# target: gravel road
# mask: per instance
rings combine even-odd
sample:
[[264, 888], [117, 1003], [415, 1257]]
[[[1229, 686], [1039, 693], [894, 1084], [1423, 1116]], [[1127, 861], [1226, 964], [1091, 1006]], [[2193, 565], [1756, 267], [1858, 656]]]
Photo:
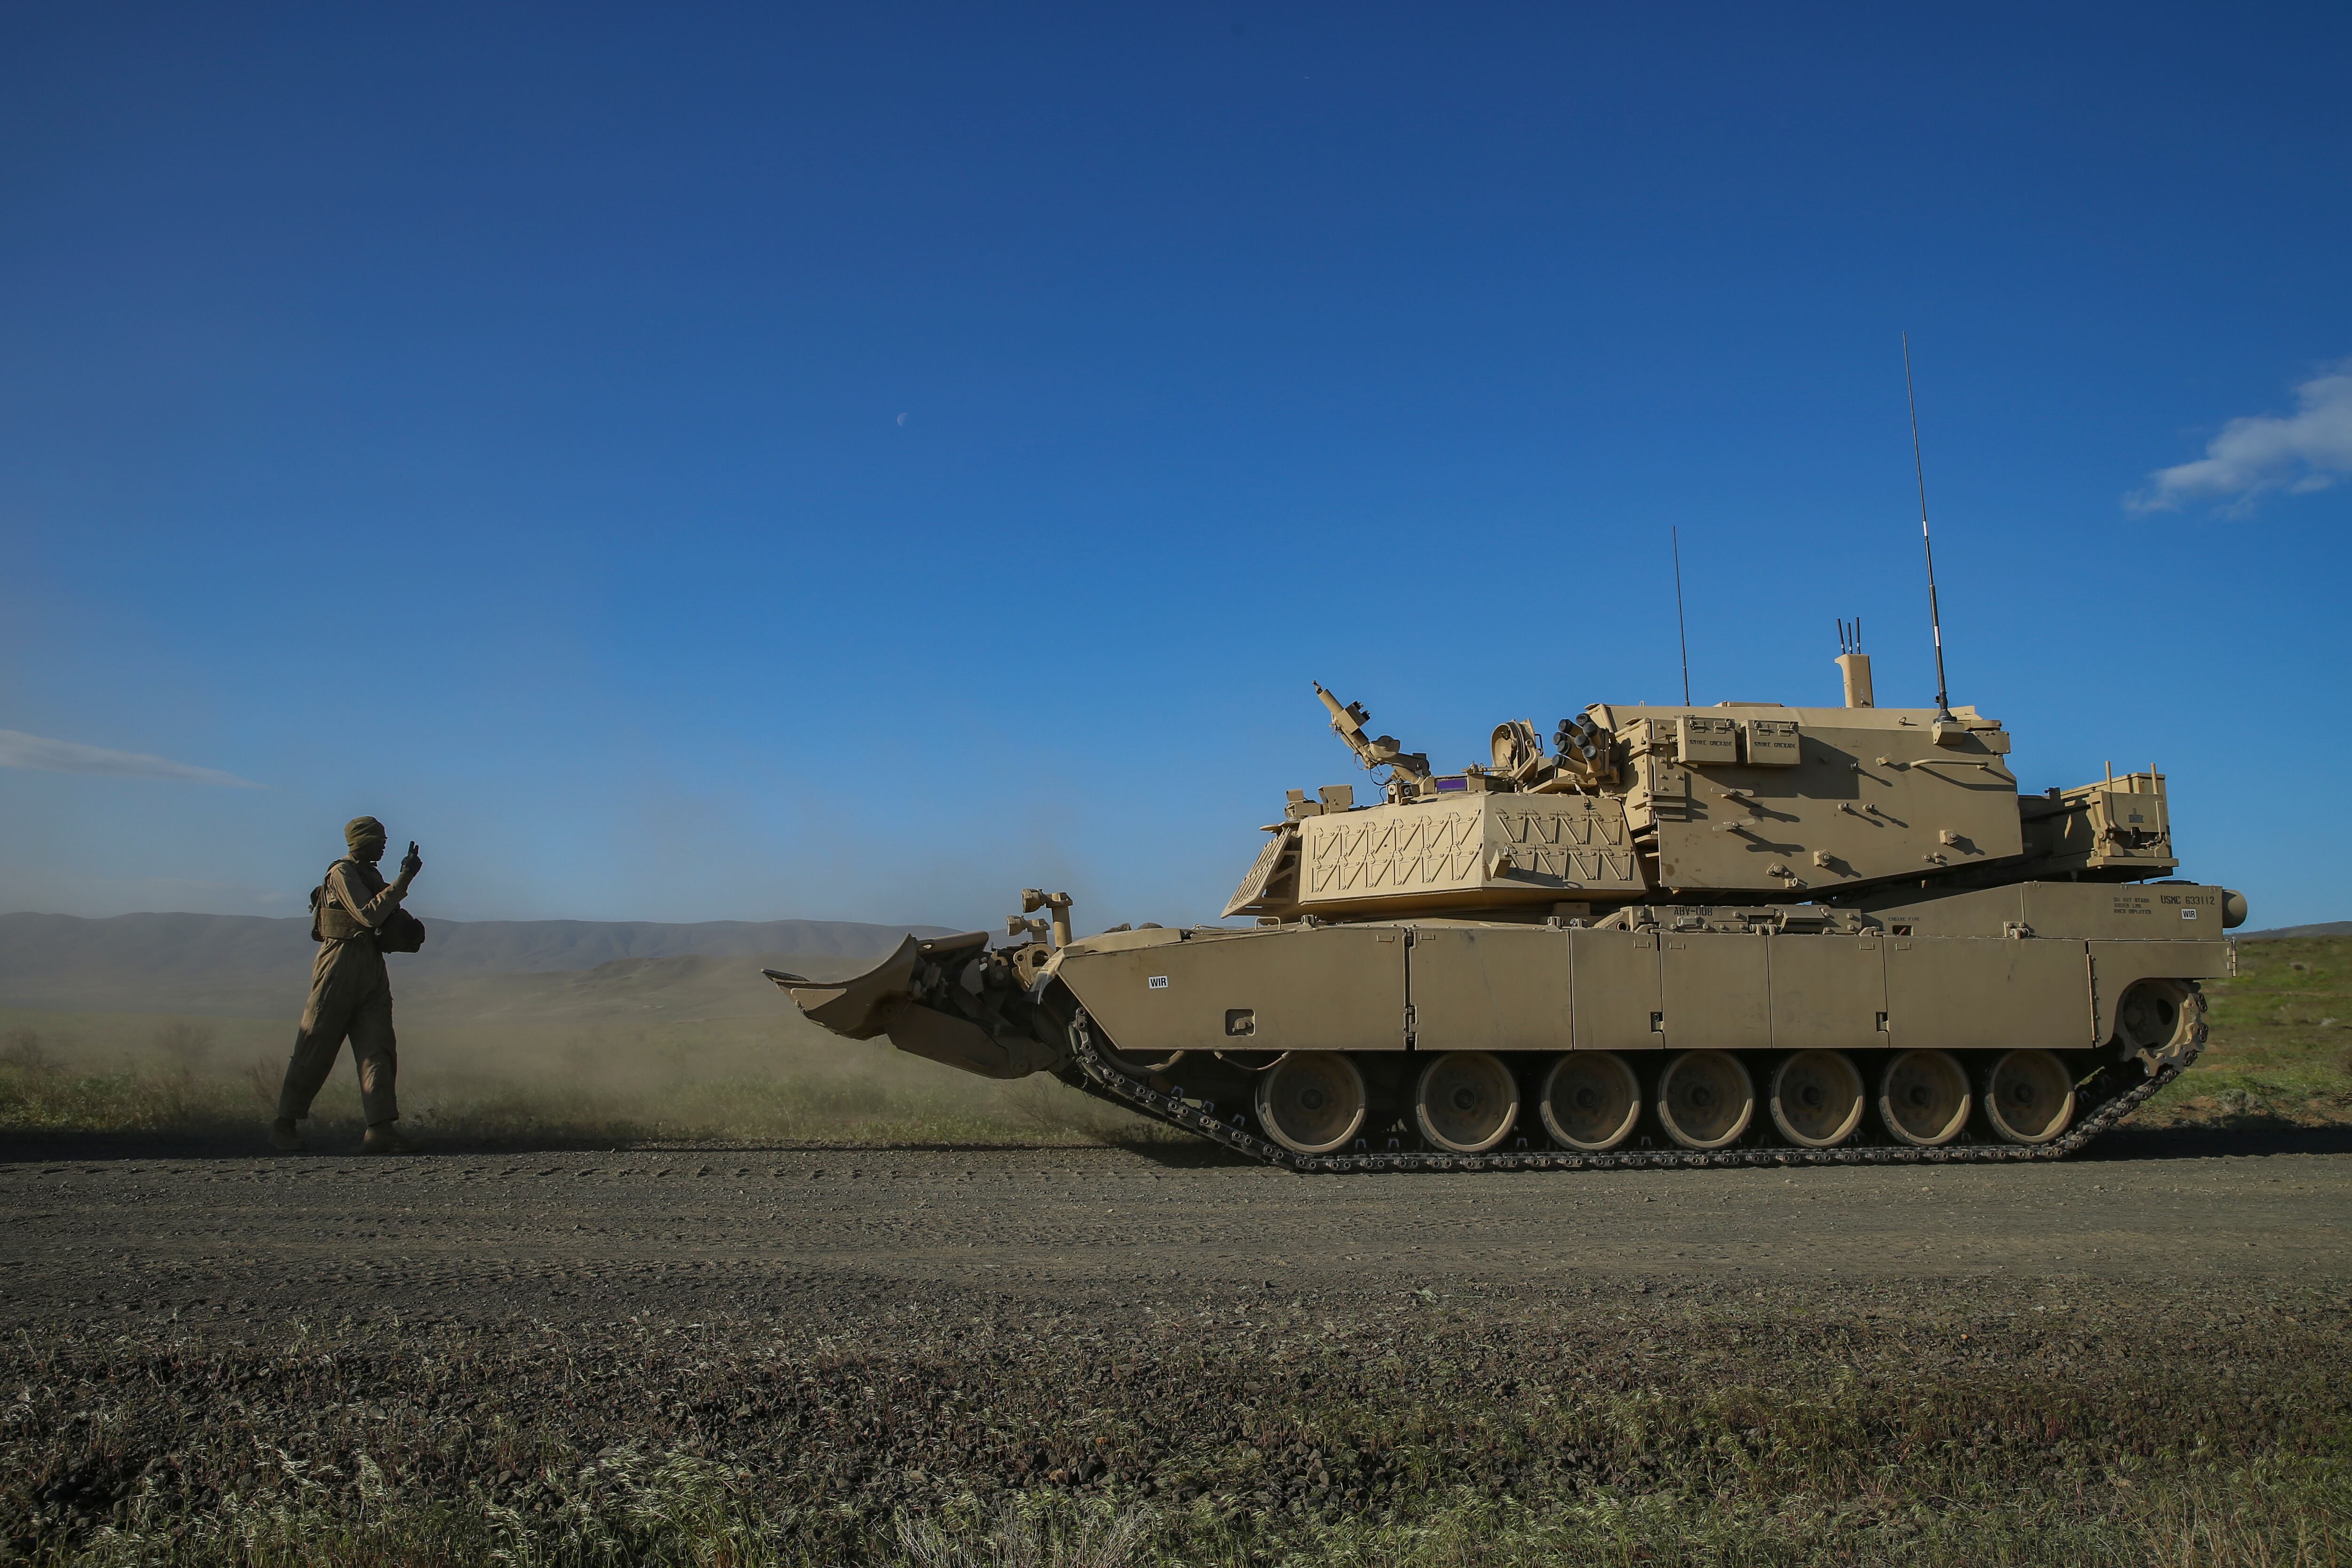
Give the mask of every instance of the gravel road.
[[2175, 1287], [2352, 1275], [2352, 1152], [2180, 1156], [2184, 1139], [2125, 1134], [2105, 1157], [2020, 1167], [1298, 1177], [1193, 1151], [701, 1151], [562, 1155], [61, 1160], [0, 1163], [0, 1325], [112, 1313], [126, 1319], [396, 1311], [432, 1321], [513, 1316], [572, 1321], [635, 1312], [825, 1315], [943, 1289], [980, 1311], [989, 1303], [1173, 1304], [1263, 1291], [1320, 1300], [1469, 1290], [1535, 1297], [1597, 1289], [2069, 1280], [2127, 1294], [2135, 1281]]

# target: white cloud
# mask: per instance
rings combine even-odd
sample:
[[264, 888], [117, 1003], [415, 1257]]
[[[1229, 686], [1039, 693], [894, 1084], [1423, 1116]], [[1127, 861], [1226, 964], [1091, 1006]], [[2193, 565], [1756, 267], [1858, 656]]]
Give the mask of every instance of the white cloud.
[[2346, 360], [2296, 386], [2297, 410], [2293, 415], [2241, 416], [2229, 421], [2209, 444], [2204, 458], [2154, 472], [2147, 487], [2127, 498], [2127, 505], [2136, 511], [2177, 510], [2186, 501], [2207, 499], [2229, 501], [2228, 511], [2242, 516], [2256, 497], [2273, 490], [2305, 493], [2324, 489], [2352, 475], [2352, 360]]
[[263, 786], [224, 772], [190, 765], [157, 756], [109, 750], [0, 729], [0, 766], [63, 773], [137, 777], [256, 789]]

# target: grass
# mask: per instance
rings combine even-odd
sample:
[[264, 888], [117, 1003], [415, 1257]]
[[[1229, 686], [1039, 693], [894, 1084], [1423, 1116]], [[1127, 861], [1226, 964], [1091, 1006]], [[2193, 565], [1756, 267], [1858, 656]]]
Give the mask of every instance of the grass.
[[160, 1510], [140, 1511], [80, 1545], [30, 1559], [61, 1568], [218, 1563], [259, 1568], [488, 1563], [584, 1568], [629, 1565], [873, 1564], [877, 1568], [1144, 1568], [1149, 1565], [1331, 1564], [1358, 1568], [1548, 1568], [1563, 1564], [1716, 1568], [1719, 1565], [1916, 1564], [1923, 1568], [1995, 1568], [1999, 1565], [2303, 1568], [2341, 1563], [2352, 1548], [2341, 1467], [2263, 1465], [2185, 1475], [2098, 1499], [1940, 1499], [1908, 1509], [1858, 1510], [1808, 1497], [1763, 1503], [1660, 1494], [1597, 1492], [1573, 1501], [1451, 1497], [1391, 1521], [1260, 1531], [1237, 1527], [1207, 1510], [1068, 1502], [1049, 1496], [902, 1514], [859, 1543], [814, 1542], [792, 1512], [764, 1513], [728, 1466], [610, 1455], [555, 1488], [548, 1512], [411, 1500], [362, 1458], [359, 1510], [295, 1494], [261, 1503], [236, 1500], [197, 1524]]
[[1711, 1309], [1652, 1321], [1622, 1362], [1607, 1355], [1609, 1323], [1533, 1325], [1443, 1310], [1332, 1335], [1330, 1323], [1226, 1325], [1200, 1335], [1105, 1341], [1066, 1323], [1019, 1342], [736, 1342], [660, 1335], [616, 1343], [557, 1331], [387, 1345], [378, 1326], [272, 1349], [84, 1343], [14, 1352], [19, 1407], [0, 1438], [0, 1552], [50, 1564], [652, 1564], [861, 1563], [923, 1568], [1329, 1563], [1386, 1568], [1485, 1564], [2315, 1564], [2352, 1559], [2352, 1432], [2336, 1357], [2340, 1312], [2312, 1336], [2251, 1321], [2228, 1329], [2235, 1352], [2200, 1359], [2177, 1321], [2162, 1345], [2123, 1303], [2111, 1321], [1972, 1324], [1989, 1355], [1965, 1361], [1931, 1324], [1740, 1321]]

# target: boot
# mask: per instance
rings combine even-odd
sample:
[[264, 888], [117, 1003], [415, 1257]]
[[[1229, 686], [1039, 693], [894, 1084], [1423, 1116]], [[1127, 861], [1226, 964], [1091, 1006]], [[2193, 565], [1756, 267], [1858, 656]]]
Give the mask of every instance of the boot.
[[271, 1145], [276, 1151], [288, 1153], [307, 1152], [307, 1145], [302, 1138], [293, 1119], [281, 1117], [273, 1121], [269, 1134]]
[[388, 1121], [370, 1125], [364, 1133], [362, 1152], [366, 1154], [400, 1154], [414, 1152], [414, 1145], [402, 1136], [394, 1123]]

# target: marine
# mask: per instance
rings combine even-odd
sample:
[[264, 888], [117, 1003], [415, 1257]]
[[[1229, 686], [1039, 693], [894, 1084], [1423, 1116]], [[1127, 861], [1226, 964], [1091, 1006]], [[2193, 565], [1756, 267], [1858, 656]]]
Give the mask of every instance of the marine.
[[362, 1146], [365, 1153], [402, 1153], [413, 1147], [397, 1131], [396, 1051], [391, 993], [383, 951], [414, 951], [422, 926], [401, 907], [423, 864], [414, 841], [390, 883], [377, 868], [389, 841], [384, 826], [373, 816], [360, 816], [346, 825], [347, 855], [330, 867], [313, 900], [313, 939], [320, 943], [314, 965], [312, 985], [283, 1082], [270, 1142], [279, 1152], [299, 1152], [306, 1149], [298, 1123], [306, 1118], [346, 1038], [351, 1044], [367, 1125]]

